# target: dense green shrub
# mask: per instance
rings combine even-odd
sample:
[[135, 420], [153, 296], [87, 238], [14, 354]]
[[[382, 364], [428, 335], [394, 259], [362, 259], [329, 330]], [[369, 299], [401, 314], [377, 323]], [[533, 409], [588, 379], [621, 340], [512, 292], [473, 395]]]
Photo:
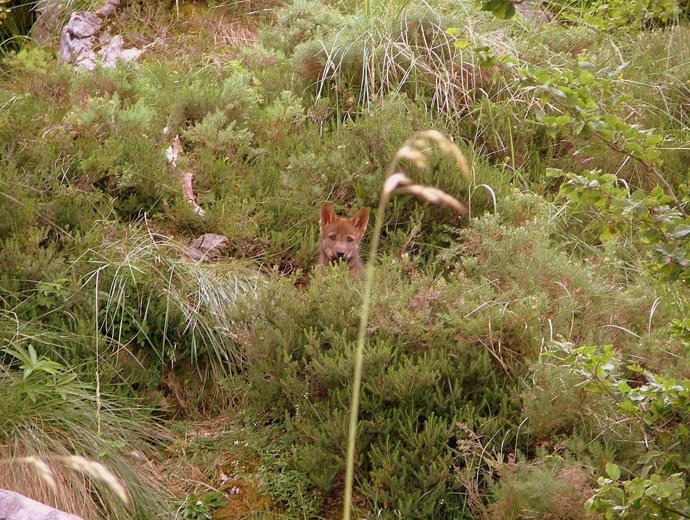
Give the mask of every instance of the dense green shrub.
[[[574, 338], [605, 338], [615, 334], [622, 344], [628, 340], [605, 327], [591, 328], [591, 323], [606, 324], [612, 320], [630, 323], [639, 313], [637, 303], [627, 302], [625, 294], [612, 293], [608, 281], [593, 276], [592, 270], [568, 259], [549, 241], [543, 210], [529, 198], [519, 196], [502, 204], [508, 221], [492, 216], [476, 221], [460, 235], [463, 258], [445, 275], [423, 275], [408, 263], [385, 256], [377, 272], [365, 357], [357, 461], [357, 491], [360, 507], [374, 515], [457, 518], [479, 505], [467, 501], [468, 486], [464, 473], [471, 461], [480, 476], [477, 485], [482, 490], [493, 480], [489, 457], [498, 457], [495, 445], [486, 446], [485, 457], [471, 458], [457, 448], [463, 440], [500, 438], [503, 444], [514, 446], [513, 456], [528, 452], [545, 438], [581, 432], [578, 402], [563, 382], [545, 403], [542, 388], [519, 398], [515, 382], [525, 375], [546, 339], [559, 333]], [[291, 279], [273, 280], [237, 323], [241, 347], [246, 360], [241, 377], [229, 383], [247, 415], [259, 417], [269, 432], [279, 428], [285, 438], [281, 445], [286, 454], [279, 472], [297, 472], [312, 491], [309, 496], [323, 507], [336, 501], [342, 477], [360, 285], [346, 280], [344, 270], [330, 269], [323, 275], [315, 272], [307, 289], [294, 289]], [[554, 488], [541, 511], [566, 511], [552, 504], [563, 490]], [[535, 423], [524, 426], [520, 437], [516, 428], [524, 407]], [[580, 501], [587, 486], [582, 482], [572, 495]], [[517, 501], [530, 500], [527, 488], [519, 488]], [[646, 317], [642, 316], [636, 328], [645, 329]], [[650, 307], [655, 295], [646, 294]], [[285, 499], [284, 489], [276, 498]]]
[[[400, 265], [390, 264], [378, 280], [371, 322], [372, 329], [364, 362], [365, 370], [359, 439], [358, 471], [361, 484], [358, 490], [370, 510], [386, 515], [400, 514], [429, 519], [440, 514], [457, 514], [464, 508], [460, 485], [452, 465], [464, 465], [453, 449], [458, 432], [456, 422], [468, 423], [488, 436], [500, 432], [516, 411], [510, 381], [479, 342], [444, 324], [442, 316], [458, 295], [451, 293], [442, 280], [419, 278], [400, 283]], [[317, 489], [330, 500], [336, 499], [342, 474], [347, 433], [347, 411], [354, 354], [354, 336], [358, 303], [358, 284], [342, 284], [344, 273], [335, 271], [323, 277], [315, 276], [306, 292], [300, 292], [281, 280], [271, 284], [256, 307], [248, 310], [241, 347], [246, 358], [241, 382], [234, 382], [248, 412], [260, 414], [269, 422], [281, 420], [294, 447], [288, 457], [288, 467], [303, 474], [312, 489]], [[432, 509], [426, 498], [434, 496]]]

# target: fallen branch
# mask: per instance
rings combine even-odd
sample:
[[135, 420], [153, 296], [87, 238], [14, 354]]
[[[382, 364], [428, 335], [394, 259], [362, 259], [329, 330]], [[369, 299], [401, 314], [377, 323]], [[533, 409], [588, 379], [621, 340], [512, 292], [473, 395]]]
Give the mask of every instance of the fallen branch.
[[[194, 174], [189, 171], [183, 171], [178, 174], [182, 185], [183, 193], [184, 198], [192, 205], [195, 213], [201, 216], [205, 216], [206, 212], [198, 205], [193, 189], [193, 184]], [[176, 135], [171, 145], [166, 151], [166, 157], [171, 170], [175, 172], [177, 171], [177, 159], [184, 154], [183, 149], [179, 135]]]

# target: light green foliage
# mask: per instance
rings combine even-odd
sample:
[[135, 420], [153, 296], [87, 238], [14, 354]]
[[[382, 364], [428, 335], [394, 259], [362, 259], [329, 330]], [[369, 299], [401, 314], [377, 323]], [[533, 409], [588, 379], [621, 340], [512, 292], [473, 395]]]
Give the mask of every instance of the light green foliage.
[[264, 43], [285, 53], [291, 53], [298, 45], [307, 41], [312, 38], [321, 36], [339, 27], [342, 23], [343, 17], [337, 10], [330, 7], [317, 0], [300, 0], [290, 3], [278, 12], [277, 26], [281, 29], [267, 32], [264, 36]]
[[[588, 510], [603, 513], [605, 518], [663, 518], [676, 519], [684, 517], [690, 512], [690, 497], [687, 490], [688, 449], [690, 425], [690, 381], [661, 376], [651, 373], [638, 365], [630, 364], [624, 368], [630, 375], [626, 379], [621, 373], [624, 369], [612, 345], [575, 347], [566, 343], [556, 343], [548, 353], [580, 377], [583, 388], [587, 391], [605, 395], [615, 406], [617, 411], [614, 415], [606, 417], [606, 421], [614, 422], [625, 416], [645, 438], [645, 448], [636, 463], [630, 462], [626, 469], [611, 461], [605, 465], [606, 476], [601, 476], [597, 482], [599, 486], [587, 503]], [[644, 384], [631, 384], [643, 378]]]
[[681, 320], [677, 319], [672, 321], [671, 325], [669, 327], [669, 331], [674, 338], [681, 341], [681, 343], [684, 349], [690, 349], [690, 318], [685, 318]]
[[[690, 281], [690, 219], [673, 206], [674, 199], [666, 194], [662, 188], [658, 186], [648, 193], [641, 189], [630, 192], [630, 187], [613, 174], [603, 174], [597, 171], [590, 171], [579, 174], [565, 174], [566, 182], [561, 185], [561, 192], [572, 204], [572, 213], [586, 211], [591, 215], [587, 226], [588, 230], [592, 231], [603, 241], [611, 240], [619, 236], [631, 237], [633, 233], [644, 247], [651, 262], [647, 265], [652, 273], [665, 279]], [[683, 203], [690, 201], [687, 185], [682, 185], [678, 188], [684, 194]]]
[[253, 135], [247, 128], [237, 128], [237, 122], [229, 119], [223, 111], [217, 111], [207, 115], [198, 123], [182, 134], [186, 141], [199, 147], [203, 147], [216, 154], [223, 157], [233, 157], [238, 154], [246, 153], [252, 141]]
[[[625, 120], [615, 113], [627, 99], [624, 94], [615, 90], [612, 81], [623, 71], [624, 65], [612, 70], [605, 68], [598, 70], [582, 56], [578, 61], [578, 69], [574, 71], [566, 69], [523, 69], [519, 72], [530, 89], [534, 89], [545, 110], [536, 113], [536, 120], [546, 127], [547, 134], [553, 137], [563, 132], [589, 140], [596, 137], [615, 151], [627, 154], [640, 161], [659, 164], [661, 153], [656, 146], [663, 140], [663, 136], [656, 134], [650, 129], [644, 129]], [[583, 151], [588, 152], [597, 141], [587, 143]]]
[[[287, 518], [305, 518], [316, 517], [323, 506], [323, 497], [319, 494], [314, 493], [310, 487], [309, 476], [303, 472], [291, 468], [292, 462], [292, 457], [286, 457], [285, 453], [290, 453], [291, 449], [285, 443], [279, 442], [268, 447], [262, 458], [262, 464], [258, 467], [258, 472], [264, 483], [265, 489], [276, 503], [281, 504], [285, 509]], [[280, 433], [276, 431], [274, 437], [280, 439]], [[304, 456], [310, 457], [311, 453], [307, 451]]]
[[193, 493], [188, 495], [184, 503], [180, 507], [179, 512], [180, 518], [191, 520], [211, 520], [213, 517], [213, 510], [223, 506], [225, 501], [221, 492], [210, 491], [198, 496]]
[[21, 392], [34, 403], [39, 396], [44, 397], [46, 393], [51, 392], [58, 394], [65, 401], [69, 395], [83, 398], [88, 396], [85, 390], [76, 380], [76, 374], [66, 374], [60, 364], [49, 359], [44, 356], [39, 359], [33, 346], [29, 344], [27, 350], [20, 346], [4, 349], [5, 353], [19, 362], [19, 368], [23, 371], [22, 378], [24, 387]]
[[[154, 385], [158, 384], [164, 367], [191, 362], [212, 370], [217, 377], [236, 370], [242, 359], [234, 341], [223, 333], [231, 324], [234, 305], [245, 296], [251, 297], [257, 289], [256, 272], [249, 267], [238, 264], [213, 271], [200, 268], [192, 263], [174, 257], [184, 253], [178, 244], [167, 242], [161, 237], [140, 236], [128, 243], [111, 245], [111, 249], [104, 249], [107, 260], [93, 261], [83, 276], [80, 291], [88, 291], [94, 296], [97, 313], [93, 318], [98, 326], [104, 348], [118, 350], [123, 345], [128, 347], [130, 356], [137, 362], [139, 357], [150, 362], [154, 369], [140, 375], [150, 380], [142, 382]], [[127, 253], [121, 256], [114, 252], [123, 247]]]
[[540, 452], [532, 464], [522, 460], [500, 465], [501, 478], [494, 490], [494, 501], [488, 509], [491, 518], [498, 520], [516, 520], [527, 515], [538, 518], [548, 518], [556, 520], [584, 520], [590, 517], [581, 505], [591, 494], [588, 482], [589, 478], [588, 470], [558, 456]]
[[653, 27], [661, 27], [676, 23], [683, 12], [683, 0], [603, 0], [581, 1], [570, 2], [575, 6], [559, 10], [558, 14], [561, 19], [574, 23], [586, 23], [603, 30], [616, 31], [635, 29], [647, 29]]
[[620, 481], [620, 468], [614, 464], [607, 464], [606, 470], [608, 477], [599, 477], [598, 482], [599, 487], [594, 497], [586, 503], [588, 510], [604, 513], [604, 517], [608, 519], [617, 518], [633, 518], [648, 519], [655, 518], [674, 519], [685, 518], [690, 510], [685, 490], [686, 483], [681, 472], [665, 476], [655, 473], [641, 477]]

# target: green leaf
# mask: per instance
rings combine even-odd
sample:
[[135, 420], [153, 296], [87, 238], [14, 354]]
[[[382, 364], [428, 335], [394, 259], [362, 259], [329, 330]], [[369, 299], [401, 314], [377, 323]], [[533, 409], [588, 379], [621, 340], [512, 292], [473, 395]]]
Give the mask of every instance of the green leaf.
[[632, 501], [636, 500], [643, 496], [645, 491], [645, 482], [641, 479], [637, 478], [626, 483], [626, 491], [628, 495], [628, 500]]
[[625, 393], [630, 392], [631, 388], [627, 382], [623, 380], [620, 380], [617, 386], [619, 391]]
[[516, 11], [513, 2], [510, 0], [489, 0], [483, 2], [482, 6], [482, 10], [492, 12], [497, 18], [505, 20], [513, 17]]
[[610, 478], [614, 481], [617, 481], [620, 477], [620, 468], [615, 464], [611, 463], [607, 463], [606, 466], [606, 472]]
[[667, 498], [677, 494], [681, 492], [683, 488], [683, 483], [675, 480], [669, 480], [671, 481], [660, 482], [656, 487], [656, 496], [663, 498]]
[[633, 402], [629, 400], [625, 400], [625, 401], [620, 402], [619, 407], [621, 410], [626, 412], [637, 413], [638, 409], [638, 408]]
[[460, 50], [463, 50], [469, 47], [470, 43], [469, 40], [465, 39], [458, 39], [454, 41], [453, 42], [454, 47]]
[[558, 168], [546, 168], [545, 173], [547, 178], [559, 178], [564, 176], [565, 175], [563, 170]]
[[657, 149], [653, 148], [649, 148], [646, 152], [645, 156], [647, 160], [651, 161], [655, 161], [657, 159], [661, 156], [661, 151]]
[[38, 361], [36, 352], [33, 346], [30, 343], [28, 348], [30, 359], [32, 364], [35, 365]]

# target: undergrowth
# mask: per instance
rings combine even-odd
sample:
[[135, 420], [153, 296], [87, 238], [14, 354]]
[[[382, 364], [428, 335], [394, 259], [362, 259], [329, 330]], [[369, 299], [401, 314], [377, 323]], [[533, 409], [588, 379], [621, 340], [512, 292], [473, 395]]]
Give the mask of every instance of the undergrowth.
[[[91, 518], [155, 518], [164, 514], [223, 517], [246, 496], [238, 516], [336, 518], [342, 507], [356, 331], [364, 286], [338, 266], [312, 270], [318, 254], [318, 208], [328, 200], [338, 213], [376, 205], [390, 160], [415, 131], [433, 128], [449, 136], [471, 163], [468, 177], [450, 159], [430, 150], [428, 170], [400, 163], [414, 181], [440, 189], [468, 205], [465, 217], [406, 195], [391, 199], [383, 218], [363, 363], [362, 395], [355, 461], [354, 511], [366, 518], [687, 518], [688, 265], [688, 113], [690, 66], [687, 2], [543, 2], [549, 25], [513, 16], [505, 2], [423, 2], [287, 2], [131, 2], [108, 22], [130, 45], [147, 46], [140, 63], [76, 74], [57, 60], [57, 38], [42, 47], [23, 37], [25, 19], [1, 26], [13, 38], [1, 45], [0, 106], [0, 364], [0, 459], [45, 459], [56, 470], [61, 492], [53, 494], [30, 463], [0, 464], [4, 486]], [[102, 462], [126, 485], [135, 507], [128, 511], [111, 490], [58, 462], [76, 454]], [[223, 233], [229, 242], [219, 259], [201, 264], [187, 257], [186, 245], [203, 233]], [[183, 197], [177, 171], [192, 171], [200, 216]], [[174, 172], [166, 163], [166, 149], [178, 134], [185, 149]], [[187, 419], [212, 416], [222, 423], [190, 434]], [[155, 468], [164, 459], [185, 478]]]

